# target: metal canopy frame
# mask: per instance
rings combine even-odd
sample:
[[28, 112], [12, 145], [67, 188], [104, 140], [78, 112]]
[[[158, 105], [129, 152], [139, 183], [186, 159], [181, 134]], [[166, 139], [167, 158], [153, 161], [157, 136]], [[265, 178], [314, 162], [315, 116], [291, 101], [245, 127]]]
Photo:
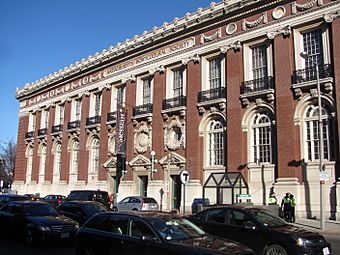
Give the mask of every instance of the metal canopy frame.
[[[248, 194], [249, 190], [248, 185], [242, 174], [238, 172], [225, 172], [223, 173], [219, 172], [217, 173], [211, 173], [206, 181], [203, 186], [203, 198], [206, 198], [206, 189], [216, 189], [216, 199], [209, 199], [212, 201], [216, 201], [216, 204], [224, 204], [225, 193], [230, 194], [229, 200], [233, 205], [236, 200], [236, 194]], [[227, 190], [227, 192], [224, 191]], [[246, 190], [246, 192], [243, 191]]]

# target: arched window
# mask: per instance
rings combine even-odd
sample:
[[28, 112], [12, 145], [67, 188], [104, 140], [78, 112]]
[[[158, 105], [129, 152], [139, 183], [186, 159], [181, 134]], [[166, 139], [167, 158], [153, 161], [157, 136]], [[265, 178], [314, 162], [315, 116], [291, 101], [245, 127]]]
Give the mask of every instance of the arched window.
[[78, 172], [79, 158], [79, 142], [76, 140], [74, 140], [72, 145], [71, 152], [71, 162], [70, 173], [73, 174], [77, 173]]
[[44, 144], [41, 148], [40, 160], [39, 175], [45, 175], [46, 163], [46, 161], [47, 149], [45, 145]]
[[208, 152], [209, 160], [208, 158], [209, 166], [224, 166], [225, 164], [225, 140], [224, 125], [218, 120], [213, 120], [209, 122], [208, 130]]
[[57, 143], [55, 147], [54, 162], [54, 174], [56, 174], [56, 175], [60, 173], [61, 167], [61, 144], [59, 143]]
[[90, 172], [94, 173], [99, 171], [99, 153], [100, 143], [99, 139], [96, 138], [92, 140], [90, 150]]
[[32, 181], [31, 180], [31, 178], [33, 166], [33, 149], [34, 148], [30, 147], [28, 149], [27, 159], [27, 163], [26, 178], [26, 182]]
[[273, 137], [272, 121], [268, 112], [264, 112], [260, 113], [256, 113], [251, 126], [252, 130], [253, 139], [252, 140], [252, 153], [253, 157], [252, 161], [257, 164], [264, 163], [273, 163]]
[[[307, 109], [305, 116], [305, 127], [306, 133], [304, 138], [305, 138], [306, 147], [307, 151], [306, 156], [309, 162], [310, 161], [320, 160], [319, 143], [319, 108], [312, 105]], [[322, 111], [323, 129], [323, 137], [324, 145], [323, 143], [324, 151], [324, 160], [334, 160], [334, 125], [330, 115], [330, 110], [323, 105]]]

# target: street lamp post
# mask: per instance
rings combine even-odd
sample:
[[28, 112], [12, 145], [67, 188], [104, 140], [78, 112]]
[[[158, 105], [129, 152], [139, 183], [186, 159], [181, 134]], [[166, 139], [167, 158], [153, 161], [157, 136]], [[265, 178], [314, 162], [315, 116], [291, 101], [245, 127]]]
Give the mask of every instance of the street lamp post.
[[323, 167], [324, 149], [323, 130], [322, 111], [321, 94], [320, 81], [319, 72], [319, 68], [318, 64], [308, 53], [304, 52], [303, 51], [300, 55], [305, 59], [310, 59], [308, 60], [312, 61], [316, 68], [317, 88], [318, 110], [319, 120], [318, 118], [319, 130], [319, 161], [320, 183], [320, 229], [323, 230], [325, 229], [324, 208], [323, 187], [324, 181], [321, 177], [321, 173], [323, 172]]
[[155, 159], [156, 152], [155, 151], [151, 151], [150, 155], [151, 153], [151, 180], [153, 180], [153, 176], [155, 172], [156, 174], [157, 170], [155, 167], [156, 162], [157, 164], [157, 159]]

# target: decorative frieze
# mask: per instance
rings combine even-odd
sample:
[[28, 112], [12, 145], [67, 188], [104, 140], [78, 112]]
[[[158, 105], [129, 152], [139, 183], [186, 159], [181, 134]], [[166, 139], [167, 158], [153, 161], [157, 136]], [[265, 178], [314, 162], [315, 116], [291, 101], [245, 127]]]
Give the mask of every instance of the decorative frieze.
[[200, 39], [200, 43], [203, 44], [206, 42], [210, 42], [215, 40], [216, 39], [220, 39], [222, 36], [222, 31], [220, 27], [213, 35], [209, 36], [203, 35], [205, 34], [201, 34]]
[[285, 7], [281, 6], [276, 7], [273, 11], [272, 14], [273, 19], [277, 19], [276, 20], [280, 19], [284, 17], [286, 13], [286, 11]]
[[292, 9], [292, 13], [295, 14], [299, 11], [300, 12], [302, 12], [310, 9], [316, 6], [322, 6], [323, 4], [323, 0], [313, 0], [305, 4], [298, 4], [295, 2], [294, 1], [291, 5]]
[[253, 21], [248, 21], [244, 19], [242, 21], [242, 30], [244, 31], [248, 28], [254, 28], [260, 25], [261, 24], [265, 24], [269, 21], [268, 20], [267, 12], [263, 12], [261, 16], [255, 20]]
[[277, 36], [282, 34], [284, 36], [288, 36], [290, 35], [292, 31], [290, 26], [288, 24], [288, 26], [281, 28], [278, 29], [274, 31], [271, 31], [267, 32], [267, 35], [268, 39], [272, 40]]
[[134, 151], [141, 154], [147, 151], [148, 148], [151, 148], [151, 131], [145, 122], [141, 122], [139, 129], [134, 131]]

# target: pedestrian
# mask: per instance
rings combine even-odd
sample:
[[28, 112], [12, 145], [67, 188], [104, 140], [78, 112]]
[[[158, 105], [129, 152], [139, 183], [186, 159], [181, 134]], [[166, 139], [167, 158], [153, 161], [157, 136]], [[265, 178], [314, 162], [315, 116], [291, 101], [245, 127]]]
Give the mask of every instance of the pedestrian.
[[288, 191], [283, 198], [281, 202], [281, 210], [283, 210], [284, 218], [285, 220], [289, 222], [290, 220], [290, 194]]
[[296, 200], [293, 194], [290, 194], [290, 222], [295, 222], [295, 214]]
[[114, 200], [115, 196], [114, 192], [112, 192], [109, 197], [109, 206], [112, 210], [114, 204]]
[[277, 199], [274, 192], [270, 194], [270, 198], [269, 196], [267, 203], [268, 201], [268, 205], [277, 205]]

